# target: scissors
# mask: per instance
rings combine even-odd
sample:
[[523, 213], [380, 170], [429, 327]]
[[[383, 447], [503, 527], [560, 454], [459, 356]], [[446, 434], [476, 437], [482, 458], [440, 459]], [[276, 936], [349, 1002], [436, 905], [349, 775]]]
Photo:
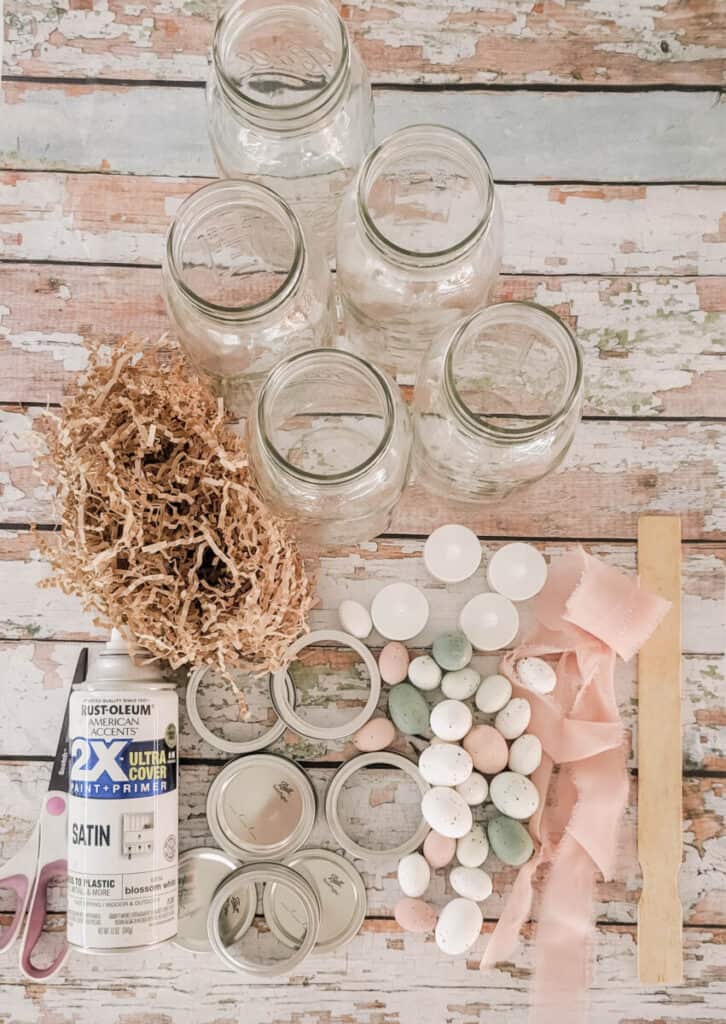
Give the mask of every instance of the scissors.
[[[0, 935], [0, 951], [9, 947], [20, 930], [27, 910], [28, 911], [21, 942], [19, 963], [24, 975], [34, 981], [43, 980], [57, 973], [66, 959], [69, 949], [66, 940], [51, 964], [43, 968], [34, 966], [32, 958], [45, 924], [47, 915], [48, 887], [52, 881], [64, 881], [67, 877], [68, 772], [69, 768], [68, 746], [69, 694], [48, 789], [38, 820], [28, 841], [22, 848], [0, 871], [0, 888], [16, 892], [17, 904], [11, 923]], [[88, 649], [84, 648], [79, 655], [71, 688], [85, 680], [88, 660]]]

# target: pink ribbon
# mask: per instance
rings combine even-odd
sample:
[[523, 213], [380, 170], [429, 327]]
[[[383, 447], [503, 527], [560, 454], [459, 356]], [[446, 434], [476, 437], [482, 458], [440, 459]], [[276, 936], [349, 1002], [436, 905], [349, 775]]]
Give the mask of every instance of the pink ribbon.
[[[528, 698], [532, 709], [529, 731], [540, 737], [544, 760], [532, 777], [540, 793], [540, 808], [528, 827], [539, 847], [529, 862], [520, 870], [507, 903], [487, 945], [481, 964], [483, 970], [511, 957], [521, 929], [530, 916], [535, 875], [541, 866], [551, 865], [539, 908], [531, 1024], [581, 1024], [585, 1020], [592, 927], [594, 883], [598, 872], [608, 881], [614, 872], [619, 822], [627, 802], [629, 782], [625, 759], [623, 728], [615, 698], [614, 677], [616, 654], [628, 661], [649, 637], [667, 611], [670, 603], [640, 588], [637, 582], [578, 548], [551, 565], [546, 584], [535, 603], [536, 624], [526, 642], [503, 660], [501, 670], [512, 681], [514, 694]], [[557, 686], [551, 695], [539, 695], [518, 685], [514, 671], [515, 662], [528, 655], [556, 659]]]

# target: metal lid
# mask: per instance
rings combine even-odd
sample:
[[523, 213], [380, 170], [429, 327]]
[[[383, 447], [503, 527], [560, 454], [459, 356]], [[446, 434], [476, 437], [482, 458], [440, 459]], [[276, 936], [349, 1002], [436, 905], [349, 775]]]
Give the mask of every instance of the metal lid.
[[428, 833], [429, 827], [423, 817], [413, 834], [406, 840], [397, 846], [382, 850], [366, 848], [354, 841], [344, 830], [338, 812], [338, 803], [344, 787], [353, 774], [369, 766], [389, 766], [401, 769], [416, 783], [422, 796], [427, 792], [430, 787], [420, 774], [416, 764], [399, 754], [387, 751], [362, 754], [343, 764], [333, 776], [325, 795], [325, 816], [331, 832], [340, 846], [357, 859], [380, 861], [400, 858], [418, 849]]
[[[207, 924], [211, 947], [226, 964], [237, 971], [265, 976], [273, 976], [286, 973], [305, 959], [315, 946], [319, 935], [321, 912], [319, 897], [310, 881], [292, 868], [281, 863], [261, 861], [243, 866], [228, 876], [217, 889], [209, 909]], [[264, 960], [253, 959], [241, 949], [240, 936], [225, 942], [222, 925], [229, 901], [244, 897], [245, 893], [256, 893], [257, 883], [267, 885], [274, 884], [275, 888], [289, 890], [300, 916], [299, 938], [292, 940], [294, 947], [287, 957]], [[264, 941], [259, 946], [264, 949]]]
[[279, 755], [260, 753], [239, 758], [225, 766], [210, 787], [207, 799], [207, 818], [213, 838], [226, 851], [242, 860], [266, 859], [273, 860], [280, 859], [296, 850], [306, 841], [314, 824], [316, 809], [315, 791], [307, 775], [292, 761]]
[[[198, 704], [199, 688], [202, 681], [210, 670], [209, 666], [202, 666], [194, 670], [189, 679], [186, 690], [186, 704], [189, 721], [200, 737], [212, 746], [227, 753], [240, 754], [248, 754], [266, 748], [282, 736], [286, 727], [285, 723], [279, 716], [272, 725], [257, 736], [244, 740], [228, 740], [213, 732], [202, 719]], [[289, 703], [294, 707], [295, 699], [295, 689], [290, 679], [286, 676], [286, 693]], [[268, 677], [268, 692], [272, 684], [272, 673]], [[273, 713], [276, 713], [274, 704], [271, 700]]]
[[[325, 740], [339, 740], [352, 735], [370, 719], [378, 704], [381, 686], [380, 675], [376, 661], [369, 649], [357, 638], [337, 630], [318, 630], [298, 638], [286, 652], [286, 665], [274, 674], [271, 687], [272, 700], [279, 716], [287, 726], [300, 735], [310, 738]], [[347, 723], [333, 726], [320, 726], [307, 721], [296, 712], [287, 694], [288, 666], [301, 650], [318, 642], [326, 642], [350, 648], [357, 653], [365, 665], [370, 678], [370, 691], [365, 705], [362, 710]]]
[[[205, 952], [211, 949], [207, 928], [208, 911], [216, 889], [226, 876], [239, 867], [239, 862], [219, 849], [203, 847], [189, 850], [179, 856], [179, 909], [177, 934], [173, 940], [174, 944], [194, 952]], [[222, 940], [228, 944], [242, 936], [254, 919], [256, 904], [250, 893], [243, 892], [240, 899], [230, 904], [220, 926]]]
[[[321, 907], [321, 922], [315, 952], [331, 952], [348, 943], [358, 932], [365, 918], [367, 903], [365, 884], [356, 868], [340, 854], [324, 849], [304, 849], [286, 858], [284, 863], [296, 870], [310, 881], [318, 895]], [[296, 948], [304, 936], [305, 920], [300, 901], [290, 889], [270, 884], [264, 889], [263, 904], [265, 918], [271, 930], [284, 944]]]

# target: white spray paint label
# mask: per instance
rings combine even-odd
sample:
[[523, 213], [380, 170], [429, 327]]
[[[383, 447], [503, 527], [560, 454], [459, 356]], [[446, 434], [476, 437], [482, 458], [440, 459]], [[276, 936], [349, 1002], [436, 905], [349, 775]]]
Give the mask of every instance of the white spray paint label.
[[134, 666], [122, 639], [115, 631], [88, 678], [71, 696], [69, 724], [70, 750], [67, 931], [69, 944], [90, 951], [111, 952], [152, 945], [172, 938], [177, 932], [178, 826], [178, 700], [174, 685], [165, 683], [154, 666]]

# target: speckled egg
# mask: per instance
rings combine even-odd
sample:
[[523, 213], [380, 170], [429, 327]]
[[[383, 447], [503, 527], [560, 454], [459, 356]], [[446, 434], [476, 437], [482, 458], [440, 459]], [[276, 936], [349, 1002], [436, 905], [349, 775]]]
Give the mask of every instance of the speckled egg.
[[424, 794], [421, 805], [422, 815], [430, 827], [442, 835], [456, 839], [465, 835], [469, 832], [472, 826], [472, 813], [470, 808], [463, 799], [455, 790], [445, 787], [433, 787]]
[[555, 689], [557, 678], [554, 668], [545, 660], [537, 657], [529, 657], [518, 660], [515, 667], [517, 677], [522, 685], [535, 692], [542, 694], [549, 694]]
[[353, 636], [360, 639], [366, 639], [372, 631], [373, 626], [371, 617], [367, 608], [354, 600], [343, 600], [338, 609], [338, 614], [341, 625], [344, 631]]
[[434, 786], [449, 786], [454, 787], [467, 780], [472, 773], [473, 763], [470, 754], [457, 744], [451, 743], [445, 743], [428, 746], [420, 755], [418, 765], [419, 771], [425, 781]]
[[409, 683], [403, 682], [391, 688], [388, 699], [388, 708], [389, 714], [395, 726], [403, 733], [409, 735], [420, 735], [425, 734], [428, 728], [429, 716], [429, 707], [419, 690]]
[[385, 645], [380, 652], [378, 663], [381, 678], [387, 685], [394, 685], [405, 680], [407, 676], [409, 664], [409, 654], [406, 647], [398, 641], [392, 641]]
[[458, 866], [450, 870], [449, 881], [454, 892], [460, 896], [478, 903], [487, 899], [491, 894], [493, 888], [491, 879], [488, 873], [479, 868], [473, 868]]
[[471, 660], [473, 652], [471, 644], [465, 635], [460, 630], [439, 635], [434, 641], [432, 651], [434, 658], [444, 671], [457, 671], [467, 666]]
[[479, 673], [471, 668], [464, 668], [459, 670], [445, 673], [441, 684], [442, 690], [446, 698], [463, 701], [468, 700], [476, 693], [481, 678]]
[[419, 899], [404, 897], [394, 907], [394, 916], [396, 921], [403, 930], [412, 933], [426, 933], [434, 930], [437, 919], [437, 913], [434, 907]]
[[483, 920], [482, 912], [477, 903], [461, 897], [456, 897], [447, 904], [440, 913], [435, 932], [435, 937], [438, 948], [444, 953], [453, 956], [457, 956], [463, 954], [473, 946], [479, 937]]
[[525, 733], [512, 742], [510, 747], [508, 765], [511, 771], [527, 776], [531, 775], [540, 765], [542, 758], [542, 744], [538, 737], [532, 734]]
[[527, 820], [537, 811], [539, 804], [539, 794], [534, 784], [531, 780], [523, 775], [510, 771], [505, 771], [496, 776], [490, 783], [490, 797], [495, 807], [503, 814], [517, 820]]
[[489, 852], [489, 845], [487, 835], [483, 825], [478, 823], [471, 828], [467, 834], [458, 840], [456, 853], [457, 859], [462, 866], [469, 867], [480, 867], [485, 861]]
[[444, 836], [433, 830], [427, 836], [423, 845], [423, 854], [430, 866], [435, 869], [446, 867], [454, 858], [456, 851], [456, 840], [450, 837]]
[[511, 699], [512, 691], [511, 683], [504, 675], [494, 674], [483, 679], [476, 693], [475, 700], [476, 707], [485, 714], [494, 714], [501, 710]]
[[470, 708], [461, 701], [447, 699], [440, 702], [431, 710], [430, 722], [431, 728], [435, 735], [442, 739], [449, 741], [459, 741], [470, 731], [472, 724], [472, 714]]
[[523, 698], [512, 698], [496, 716], [495, 721], [495, 728], [506, 740], [512, 740], [524, 733], [530, 723], [531, 711], [529, 702]]
[[457, 791], [465, 800], [471, 806], [477, 806], [482, 804], [486, 801], [488, 793], [488, 784], [486, 779], [479, 772], [473, 771], [466, 780], [455, 787]]
[[440, 668], [433, 658], [427, 655], [423, 655], [415, 658], [411, 661], [408, 670], [408, 677], [410, 682], [419, 689], [423, 691], [430, 691], [435, 689], [440, 685], [442, 677], [442, 673]]
[[475, 725], [463, 739], [463, 747], [472, 757], [474, 768], [485, 775], [494, 775], [506, 768], [508, 757], [508, 749], [507, 744], [500, 732], [488, 725]]
[[534, 850], [533, 841], [528, 831], [520, 822], [502, 815], [489, 820], [487, 831], [492, 850], [502, 863], [515, 867], [519, 867], [528, 861], [532, 855]]
[[431, 871], [429, 864], [420, 853], [411, 853], [400, 860], [397, 873], [399, 886], [404, 895], [413, 898], [418, 898], [424, 894], [429, 884]]
[[385, 749], [395, 740], [396, 730], [392, 722], [385, 718], [377, 718], [371, 720], [359, 729], [352, 737], [352, 742], [357, 749], [363, 752], [371, 752]]

